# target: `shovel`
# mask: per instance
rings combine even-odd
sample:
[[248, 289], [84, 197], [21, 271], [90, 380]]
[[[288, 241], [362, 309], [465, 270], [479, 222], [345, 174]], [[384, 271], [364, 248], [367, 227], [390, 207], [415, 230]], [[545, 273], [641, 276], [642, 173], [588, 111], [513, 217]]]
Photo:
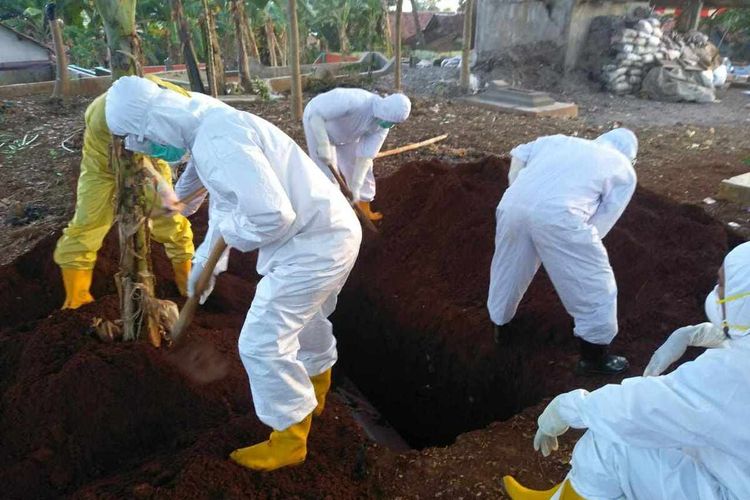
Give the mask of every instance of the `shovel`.
[[181, 372], [196, 383], [203, 384], [215, 381], [224, 378], [229, 370], [229, 363], [222, 355], [213, 344], [203, 339], [195, 339], [188, 341], [185, 332], [190, 324], [198, 307], [200, 298], [208, 285], [215, 267], [227, 247], [226, 243], [221, 236], [212, 249], [208, 259], [200, 275], [193, 294], [188, 299], [180, 312], [179, 316], [170, 333], [172, 348], [167, 355], [169, 360]]
[[352, 193], [345, 180], [337, 169], [332, 165], [328, 163], [328, 167], [335, 179], [339, 185], [342, 192], [360, 220], [364, 228], [374, 234], [378, 234], [379, 232], [377, 228], [374, 224], [364, 213], [357, 203], [353, 201]]

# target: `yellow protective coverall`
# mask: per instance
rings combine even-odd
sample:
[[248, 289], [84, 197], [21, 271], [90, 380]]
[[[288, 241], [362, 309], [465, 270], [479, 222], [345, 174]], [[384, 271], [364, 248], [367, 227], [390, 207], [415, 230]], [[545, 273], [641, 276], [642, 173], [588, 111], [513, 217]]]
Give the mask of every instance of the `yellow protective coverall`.
[[[75, 213], [57, 244], [54, 254], [54, 261], [61, 267], [66, 294], [64, 308], [75, 309], [94, 300], [89, 291], [97, 254], [114, 221], [116, 178], [109, 165], [109, 154], [112, 138], [105, 119], [106, 93], [94, 100], [86, 110], [84, 139]], [[182, 294], [186, 295], [186, 284], [194, 251], [192, 230], [189, 221], [182, 215], [156, 217], [152, 219], [151, 232], [153, 239], [165, 246], [166, 253], [172, 262], [177, 285]], [[152, 163], [167, 182], [172, 182], [171, 168], [165, 161], [146, 159]], [[154, 78], [158, 84], [187, 95], [186, 91]], [[158, 200], [156, 193], [148, 199]]]

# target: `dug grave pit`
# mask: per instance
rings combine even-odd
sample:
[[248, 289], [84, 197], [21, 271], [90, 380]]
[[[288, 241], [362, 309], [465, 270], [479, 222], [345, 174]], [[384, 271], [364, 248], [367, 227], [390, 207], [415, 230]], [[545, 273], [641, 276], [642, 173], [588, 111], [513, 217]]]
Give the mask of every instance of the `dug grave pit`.
[[[232, 361], [228, 378], [206, 386], [194, 386], [163, 361], [163, 355], [146, 345], [103, 344], [86, 334], [93, 316], [117, 317], [111, 278], [116, 266], [117, 246], [111, 237], [98, 257], [94, 293], [100, 300], [77, 311], [55, 311], [63, 299], [58, 271], [51, 261], [53, 237], [0, 271], [1, 332], [0, 342], [0, 475], [9, 497], [51, 497], [59, 495], [190, 498], [208, 493], [220, 496], [301, 497], [323, 492], [341, 497], [371, 496], [378, 488], [366, 474], [369, 457], [365, 439], [345, 407], [335, 397], [311, 435], [309, 459], [303, 466], [264, 476], [245, 472], [225, 459], [232, 448], [266, 439], [268, 429], [254, 417], [246, 377], [236, 352], [236, 339], [257, 282], [253, 255], [232, 254], [229, 272], [219, 278], [214, 294], [197, 316], [192, 331], [211, 340]], [[548, 396], [580, 386], [594, 388], [612, 379], [574, 377], [571, 369], [577, 357], [571, 322], [542, 270], [535, 279], [512, 324], [503, 329], [502, 344], [495, 345], [485, 305], [495, 230], [494, 210], [507, 184], [507, 161], [491, 157], [474, 164], [411, 163], [379, 182], [377, 204], [385, 215], [378, 240], [364, 244], [355, 270], [341, 295], [333, 320], [340, 350], [337, 372], [346, 374], [414, 447], [450, 443], [458, 434], [510, 416]], [[614, 347], [632, 360], [631, 374], [639, 373], [652, 351], [673, 328], [702, 320], [703, 299], [715, 280], [715, 272], [728, 248], [737, 241], [698, 208], [674, 203], [640, 188], [620, 221], [605, 241], [619, 283], [620, 331]], [[160, 247], [153, 247], [160, 296], [174, 297], [170, 266]], [[205, 230], [205, 212], [193, 219], [197, 242]]]

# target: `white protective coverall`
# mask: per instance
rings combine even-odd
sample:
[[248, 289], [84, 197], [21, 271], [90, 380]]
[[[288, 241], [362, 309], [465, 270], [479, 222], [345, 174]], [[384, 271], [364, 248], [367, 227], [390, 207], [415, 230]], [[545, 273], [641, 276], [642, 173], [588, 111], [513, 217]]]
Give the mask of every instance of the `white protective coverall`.
[[258, 250], [257, 272], [262, 276], [239, 338], [239, 353], [249, 377], [256, 413], [261, 421], [276, 430], [285, 429], [307, 417], [317, 404], [310, 378], [325, 371], [335, 363], [337, 356], [331, 323], [326, 319], [334, 310], [337, 296], [355, 263], [361, 239], [360, 223], [340, 190], [329, 181], [294, 141], [271, 123], [210, 98], [189, 99], [161, 89], [147, 80], [136, 77], [124, 77], [114, 83], [107, 96], [107, 121], [113, 135], [133, 134], [154, 142], [190, 149], [195, 173], [210, 195], [210, 224], [207, 236], [196, 255], [196, 259], [205, 259], [219, 233], [229, 246], [244, 252]]
[[503, 325], [511, 321], [521, 300], [542, 262], [564, 306], [575, 319], [575, 335], [592, 344], [609, 344], [617, 333], [617, 286], [602, 240], [622, 214], [633, 194], [636, 186], [636, 175], [632, 165], [637, 152], [637, 138], [628, 129], [614, 129], [593, 141], [560, 135], [543, 137], [512, 149], [514, 168], [510, 175], [512, 183], [505, 192], [496, 210], [497, 225], [489, 291], [488, 308], [493, 324]]
[[335, 164], [351, 189], [355, 187], [355, 169], [358, 159], [370, 160], [369, 168], [364, 177], [357, 201], [371, 202], [374, 198], [376, 189], [371, 163], [380, 150], [390, 130], [379, 126], [378, 120], [399, 124], [408, 118], [411, 107], [409, 99], [402, 94], [394, 94], [384, 98], [362, 89], [338, 88], [314, 97], [304, 109], [303, 123], [309, 155], [333, 182], [334, 179], [327, 166], [318, 156], [318, 142], [314, 128], [316, 117], [323, 119], [330, 144], [335, 148]]
[[[750, 432], [747, 427], [750, 409], [750, 243], [744, 243], [729, 253], [724, 261], [725, 277], [726, 321], [729, 325], [728, 338], [717, 347], [708, 349], [696, 359], [663, 376], [630, 378], [617, 385], [608, 385], [590, 393], [580, 389], [556, 397], [557, 412], [569, 427], [589, 429], [575, 446], [569, 478], [575, 490], [586, 499], [664, 499], [737, 500], [750, 498]], [[709, 317], [716, 316], [707, 310]]]

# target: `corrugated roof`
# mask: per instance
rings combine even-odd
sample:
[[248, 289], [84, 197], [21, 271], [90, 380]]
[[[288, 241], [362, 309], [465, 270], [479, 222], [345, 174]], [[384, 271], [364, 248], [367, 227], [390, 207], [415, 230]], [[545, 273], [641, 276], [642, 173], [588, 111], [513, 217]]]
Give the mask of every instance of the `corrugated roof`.
[[53, 49], [47, 45], [31, 37], [0, 22], [0, 27], [9, 31], [15, 34], [19, 39], [24, 39], [41, 47], [53, 53]]

